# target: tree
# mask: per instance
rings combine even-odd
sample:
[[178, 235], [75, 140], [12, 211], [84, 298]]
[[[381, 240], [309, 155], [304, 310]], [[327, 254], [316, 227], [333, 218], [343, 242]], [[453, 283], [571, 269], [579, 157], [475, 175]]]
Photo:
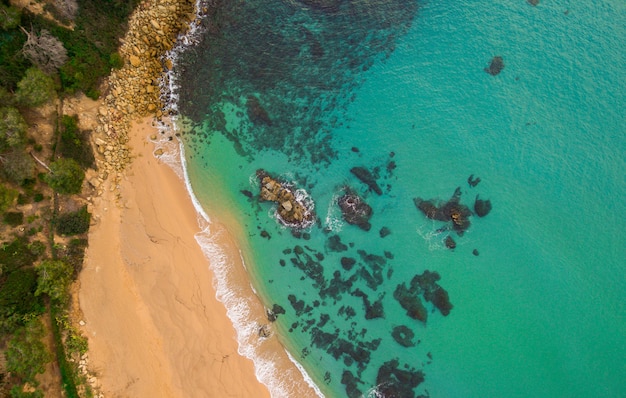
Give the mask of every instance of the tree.
[[20, 149], [17, 148], [0, 155], [0, 171], [3, 176], [9, 180], [17, 184], [22, 185], [25, 180], [33, 178], [35, 170], [35, 165], [33, 160], [27, 153]]
[[17, 101], [24, 105], [31, 107], [36, 107], [44, 104], [52, 99], [55, 95], [55, 84], [52, 78], [37, 68], [29, 68], [20, 82], [18, 82], [18, 88], [16, 92], [16, 97]]
[[84, 172], [76, 161], [72, 159], [67, 159], [61, 158], [51, 163], [50, 166], [51, 173], [45, 176], [46, 181], [56, 192], [64, 194], [75, 194], [80, 192], [85, 175]]
[[19, 377], [24, 381], [34, 385], [38, 384], [35, 378], [37, 374], [42, 374], [45, 370], [45, 366], [52, 358], [50, 354], [41, 340], [44, 335], [44, 331], [43, 326], [39, 318], [33, 318], [25, 326], [17, 331], [14, 336], [9, 342], [7, 349], [5, 353], [6, 359], [6, 369], [14, 375]]
[[17, 109], [12, 107], [2, 107], [0, 110], [0, 152], [4, 152], [7, 148], [18, 146], [24, 143], [28, 126], [27, 125], [24, 119]]
[[9, 6], [5, 6], [4, 4], [0, 4], [0, 29], [5, 30], [10, 30], [18, 26], [20, 22], [21, 13], [19, 9], [15, 7]]
[[43, 261], [37, 266], [38, 276], [38, 284], [35, 295], [47, 294], [51, 300], [59, 303], [63, 303], [67, 300], [69, 287], [71, 283], [74, 270], [72, 266], [61, 260], [54, 260], [48, 259]]
[[62, 66], [68, 60], [67, 51], [60, 40], [43, 28], [38, 36], [35, 32], [29, 32], [22, 28], [22, 30], [27, 36], [27, 40], [23, 46], [22, 51], [25, 57], [45, 72], [50, 73], [54, 72]]

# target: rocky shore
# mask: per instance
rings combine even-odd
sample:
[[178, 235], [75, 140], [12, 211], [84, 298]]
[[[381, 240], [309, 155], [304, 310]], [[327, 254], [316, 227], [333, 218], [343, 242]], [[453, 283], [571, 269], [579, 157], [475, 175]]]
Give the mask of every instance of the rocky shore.
[[104, 84], [102, 105], [98, 110], [98, 125], [92, 140], [97, 152], [98, 175], [88, 181], [101, 195], [104, 189], [102, 183], [112, 176], [115, 183], [111, 184], [111, 190], [115, 189], [123, 171], [132, 159], [128, 144], [128, 131], [132, 121], [144, 116], [153, 115], [159, 119], [168, 116], [163, 114], [163, 106], [160, 97], [159, 77], [173, 66], [171, 61], [164, 56], [172, 49], [179, 33], [184, 32], [195, 17], [194, 2], [190, 0], [147, 0], [140, 4], [129, 20], [129, 29], [122, 43], [119, 51], [124, 60], [124, 66], [120, 69], [112, 72], [110, 78]]

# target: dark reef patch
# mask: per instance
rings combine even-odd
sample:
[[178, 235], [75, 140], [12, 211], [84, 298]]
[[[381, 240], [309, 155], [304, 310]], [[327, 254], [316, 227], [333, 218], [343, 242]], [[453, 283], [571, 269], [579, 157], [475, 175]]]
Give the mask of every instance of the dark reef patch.
[[411, 347], [415, 346], [415, 342], [413, 340], [415, 335], [413, 331], [409, 327], [402, 325], [393, 328], [392, 332], [392, 336], [397, 343], [404, 347]]
[[489, 73], [490, 75], [495, 76], [499, 74], [504, 68], [504, 64], [503, 59], [501, 56], [494, 56], [491, 61], [489, 66], [485, 68], [484, 67], [485, 72]]
[[401, 368], [398, 360], [394, 359], [384, 363], [379, 369], [377, 377], [377, 392], [378, 396], [393, 398], [408, 398], [415, 397], [414, 389], [424, 381], [424, 374], [422, 371], [406, 365]]
[[382, 195], [382, 190], [378, 184], [376, 176], [367, 169], [363, 167], [354, 167], [349, 171], [353, 174], [361, 181], [367, 185], [369, 189], [373, 191], [379, 195]]
[[394, 297], [407, 312], [408, 316], [414, 319], [419, 320], [425, 323], [427, 321], [428, 313], [420, 298], [421, 295], [427, 302], [431, 302], [444, 316], [448, 315], [453, 307], [449, 299], [448, 293], [437, 283], [440, 279], [439, 273], [426, 270], [420, 275], [416, 275], [411, 281], [409, 287], [404, 283], [398, 284], [394, 293]]

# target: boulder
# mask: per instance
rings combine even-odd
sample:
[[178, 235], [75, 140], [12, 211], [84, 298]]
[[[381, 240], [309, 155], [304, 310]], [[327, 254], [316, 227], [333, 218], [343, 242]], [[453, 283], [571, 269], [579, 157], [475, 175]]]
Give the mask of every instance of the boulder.
[[368, 232], [371, 228], [369, 221], [372, 214], [372, 208], [358, 195], [350, 191], [349, 191], [338, 199], [338, 203], [343, 215], [344, 220], [350, 224], [355, 225]]

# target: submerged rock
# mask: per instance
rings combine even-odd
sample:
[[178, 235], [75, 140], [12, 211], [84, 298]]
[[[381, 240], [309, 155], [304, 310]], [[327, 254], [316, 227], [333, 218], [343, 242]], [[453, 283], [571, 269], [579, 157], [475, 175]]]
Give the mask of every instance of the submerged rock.
[[398, 359], [394, 359], [384, 363], [379, 369], [376, 381], [376, 396], [395, 398], [410, 398], [415, 397], [414, 389], [424, 381], [424, 373], [420, 370], [410, 367], [406, 365], [400, 368]]
[[391, 230], [387, 227], [382, 227], [379, 232], [379, 234], [381, 238], [385, 238], [387, 236], [391, 234]]
[[492, 207], [490, 200], [485, 200], [479, 199], [478, 195], [477, 194], [474, 205], [474, 210], [476, 214], [480, 217], [484, 217], [485, 216], [491, 211]]
[[371, 190], [375, 192], [379, 195], [382, 195], [382, 190], [376, 182], [376, 178], [370, 171], [363, 167], [353, 167], [350, 171], [360, 180], [367, 185]]
[[445, 238], [444, 244], [445, 242], [445, 246], [449, 249], [455, 249], [456, 247], [456, 243], [453, 238], [449, 235]]
[[272, 122], [266, 110], [262, 107], [260, 102], [258, 98], [254, 96], [248, 96], [247, 101], [247, 113], [250, 120], [255, 124], [265, 124], [271, 127]]
[[485, 71], [486, 72], [493, 76], [497, 75], [504, 69], [504, 65], [502, 57], [498, 56], [494, 56], [490, 63], [489, 67], [484, 69]]
[[415, 342], [413, 341], [414, 333], [409, 327], [402, 325], [393, 328], [392, 332], [392, 336], [397, 343], [404, 347], [411, 347], [415, 346]]
[[480, 177], [476, 177], [475, 179], [473, 174], [468, 177], [468, 183], [470, 186], [471, 187], [476, 187], [481, 181]]

